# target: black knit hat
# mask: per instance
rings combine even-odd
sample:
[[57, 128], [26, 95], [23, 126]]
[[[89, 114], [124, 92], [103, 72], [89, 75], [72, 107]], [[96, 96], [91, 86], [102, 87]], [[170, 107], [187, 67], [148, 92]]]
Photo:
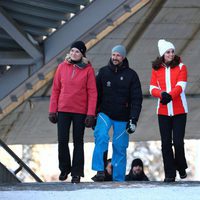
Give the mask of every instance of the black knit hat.
[[137, 158], [138, 159], [134, 159], [132, 162], [131, 168], [133, 168], [135, 166], [141, 166], [143, 169], [143, 163], [141, 159]]
[[79, 49], [79, 50], [85, 58], [86, 49], [87, 50], [84, 42], [80, 41], [77, 41], [72, 44], [70, 49], [75, 48]]

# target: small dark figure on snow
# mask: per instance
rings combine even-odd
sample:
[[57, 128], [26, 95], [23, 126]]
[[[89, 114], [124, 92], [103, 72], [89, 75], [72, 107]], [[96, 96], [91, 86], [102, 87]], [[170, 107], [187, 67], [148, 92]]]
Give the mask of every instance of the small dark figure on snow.
[[143, 163], [141, 159], [137, 158], [138, 159], [134, 159], [132, 162], [130, 171], [128, 175], [126, 175], [125, 180], [128, 181], [149, 181], [148, 177], [145, 175], [143, 167]]

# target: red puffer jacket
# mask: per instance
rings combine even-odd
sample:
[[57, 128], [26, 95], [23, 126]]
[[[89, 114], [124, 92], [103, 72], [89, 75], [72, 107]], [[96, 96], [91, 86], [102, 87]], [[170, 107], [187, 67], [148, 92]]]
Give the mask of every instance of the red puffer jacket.
[[[179, 64], [179, 65], [172, 68], [168, 67], [166, 67], [162, 65], [158, 70], [152, 69], [152, 74], [150, 84], [150, 94], [153, 96], [158, 98], [157, 114], [172, 116], [179, 114], [187, 113], [188, 109], [185, 94], [185, 90], [187, 82], [187, 70], [186, 66], [182, 63]], [[165, 91], [169, 93], [172, 97], [172, 101], [166, 105], [160, 104], [161, 94], [164, 90]]]
[[50, 101], [49, 112], [67, 112], [84, 114], [91, 115], [95, 115], [97, 99], [97, 93], [95, 75], [94, 70], [89, 62], [85, 67], [79, 67], [75, 64], [73, 64], [65, 60], [65, 61], [60, 64], [57, 69], [54, 77], [51, 96]]

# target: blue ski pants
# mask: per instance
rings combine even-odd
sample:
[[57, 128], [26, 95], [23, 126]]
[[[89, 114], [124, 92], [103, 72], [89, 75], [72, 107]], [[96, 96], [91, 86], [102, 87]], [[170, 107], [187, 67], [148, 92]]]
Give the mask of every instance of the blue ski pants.
[[96, 171], [104, 171], [104, 152], [108, 151], [108, 147], [110, 138], [109, 133], [111, 126], [113, 127], [113, 137], [112, 146], [113, 150], [112, 155], [112, 162], [113, 170], [112, 174], [113, 178], [113, 181], [124, 181], [125, 179], [126, 167], [127, 156], [126, 158], [126, 150], [128, 146], [129, 141], [129, 137], [127, 133], [126, 132], [126, 126], [127, 122], [123, 121], [117, 121], [110, 119], [107, 115], [103, 113], [99, 113], [98, 117], [97, 118], [97, 123], [94, 131], [95, 145], [92, 161], [92, 169]]

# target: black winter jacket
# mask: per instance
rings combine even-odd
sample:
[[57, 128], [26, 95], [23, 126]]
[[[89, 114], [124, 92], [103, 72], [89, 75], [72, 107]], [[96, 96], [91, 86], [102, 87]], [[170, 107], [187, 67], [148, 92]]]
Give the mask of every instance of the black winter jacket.
[[128, 121], [131, 117], [137, 122], [141, 111], [142, 105], [142, 93], [141, 86], [139, 78], [137, 74], [133, 69], [129, 68], [129, 64], [127, 59], [125, 58], [122, 64], [118, 66], [113, 65], [111, 59], [108, 65], [100, 69], [98, 74], [96, 78], [97, 83], [98, 97], [98, 111], [104, 113], [114, 120], [121, 121]]

